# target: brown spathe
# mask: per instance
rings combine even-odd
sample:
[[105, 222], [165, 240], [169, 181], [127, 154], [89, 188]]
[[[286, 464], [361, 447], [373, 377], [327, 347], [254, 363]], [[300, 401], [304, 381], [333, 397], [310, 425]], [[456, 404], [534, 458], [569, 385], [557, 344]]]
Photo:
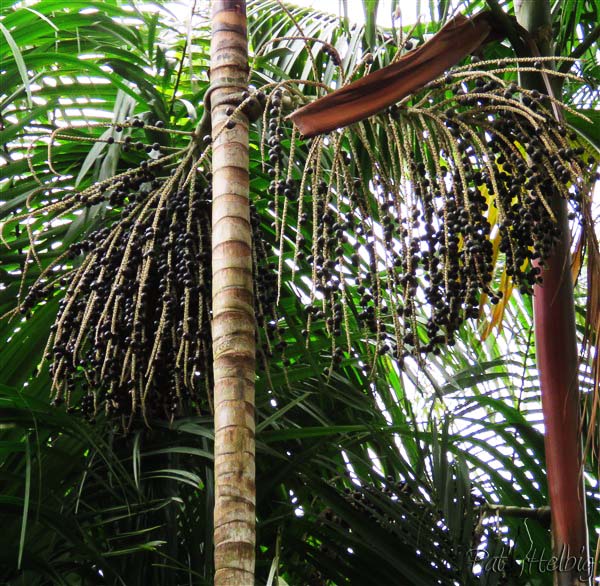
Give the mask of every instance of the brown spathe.
[[505, 36], [493, 24], [493, 20], [490, 12], [483, 12], [471, 18], [458, 15], [447, 23], [432, 39], [395, 62], [295, 111], [290, 117], [303, 135], [307, 138], [339, 128], [364, 119], [386, 108], [419, 89], [482, 45]]

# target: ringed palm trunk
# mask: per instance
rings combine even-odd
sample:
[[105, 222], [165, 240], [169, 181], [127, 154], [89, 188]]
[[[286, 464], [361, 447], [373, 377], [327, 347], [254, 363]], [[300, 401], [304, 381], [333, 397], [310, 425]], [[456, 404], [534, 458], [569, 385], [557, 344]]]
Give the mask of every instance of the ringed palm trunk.
[[253, 290], [248, 162], [248, 123], [243, 113], [237, 114], [234, 128], [223, 127], [228, 121], [226, 110], [230, 105], [238, 103], [241, 92], [246, 89], [248, 66], [245, 0], [213, 0], [212, 11], [211, 71], [211, 105], [213, 144], [212, 262], [212, 324], [215, 420], [215, 506], [214, 513], [215, 585], [253, 586], [254, 582], [255, 544], [255, 453], [254, 430], [255, 324], [253, 304]]
[[[578, 383], [578, 358], [572, 281], [571, 276], [570, 234], [565, 200], [555, 197], [551, 204], [560, 227], [562, 236], [547, 263], [547, 267], [543, 272], [543, 285], [535, 287], [533, 300], [537, 366], [539, 373], [545, 429], [546, 464], [552, 520], [553, 554], [564, 561], [555, 574], [554, 583], [559, 586], [571, 586], [589, 583], [589, 578], [577, 568], [569, 570], [566, 561], [570, 557], [588, 563], [587, 529], [582, 466], [582, 445], [580, 431], [580, 405]], [[517, 19], [535, 38], [542, 55], [550, 57], [553, 53], [550, 45], [551, 31], [551, 14], [548, 0], [517, 2]], [[545, 92], [538, 78], [523, 77], [522, 85]]]

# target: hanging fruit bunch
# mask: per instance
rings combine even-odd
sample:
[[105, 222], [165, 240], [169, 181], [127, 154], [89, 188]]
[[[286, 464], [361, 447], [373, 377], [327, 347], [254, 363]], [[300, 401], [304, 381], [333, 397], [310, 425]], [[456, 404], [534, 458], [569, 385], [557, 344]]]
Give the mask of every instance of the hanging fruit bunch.
[[[353, 98], [371, 108], [366, 78], [349, 86], [305, 106], [288, 118], [281, 114], [281, 100], [297, 97], [296, 82], [284, 82], [269, 96], [266, 144], [272, 180], [270, 187], [280, 258], [293, 249], [292, 282], [296, 272], [311, 273], [310, 285], [294, 282], [309, 302], [305, 344], [324, 335], [332, 338], [331, 365], [358, 357], [350, 334], [358, 324], [373, 367], [379, 356], [389, 354], [401, 365], [409, 355], [419, 360], [429, 352], [439, 353], [444, 345], [452, 345], [464, 319], [480, 317], [480, 307], [486, 298], [496, 305], [513, 286], [526, 295], [541, 281], [541, 268], [561, 236], [551, 204], [555, 197], [568, 201], [571, 219], [583, 220], [582, 210], [588, 205], [596, 164], [591, 147], [556, 119], [557, 112], [582, 115], [541, 92], [526, 90], [507, 80], [524, 71], [579, 79], [544, 67], [544, 58], [474, 61], [443, 74], [408, 96], [399, 91], [400, 100], [372, 117], [357, 114]], [[298, 141], [299, 129], [315, 138]], [[341, 121], [356, 123], [336, 131]], [[374, 82], [377, 91], [384, 92], [379, 79]]]
[[[195, 133], [168, 130], [161, 121], [151, 126], [136, 118], [121, 123], [96, 125], [113, 130], [102, 138], [88, 139], [147, 153], [149, 157], [130, 169], [81, 191], [66, 191], [64, 197], [13, 217], [5, 228], [10, 229], [31, 218], [49, 215], [55, 221], [80, 209], [104, 205], [106, 223], [70, 247], [45, 268], [14, 311], [28, 317], [38, 303], [60, 296], [58, 311], [43, 358], [49, 362], [54, 404], [67, 403], [68, 411], [80, 413], [92, 422], [101, 409], [130, 427], [134, 416], [142, 414], [146, 421], [155, 418], [171, 419], [182, 413], [211, 411], [212, 376], [211, 315], [211, 208], [210, 137], [203, 137], [201, 124]], [[273, 306], [274, 288], [267, 271], [266, 251], [254, 210], [252, 224], [255, 234], [254, 273], [262, 276], [255, 297], [258, 312], [269, 316]], [[190, 138], [188, 146], [165, 155], [159, 142], [147, 146], [143, 140], [134, 140], [136, 133], [178, 133]], [[68, 129], [59, 129], [51, 136], [49, 153], [56, 140], [83, 140]], [[33, 234], [29, 251], [36, 256]], [[236, 124], [234, 111], [229, 124]]]

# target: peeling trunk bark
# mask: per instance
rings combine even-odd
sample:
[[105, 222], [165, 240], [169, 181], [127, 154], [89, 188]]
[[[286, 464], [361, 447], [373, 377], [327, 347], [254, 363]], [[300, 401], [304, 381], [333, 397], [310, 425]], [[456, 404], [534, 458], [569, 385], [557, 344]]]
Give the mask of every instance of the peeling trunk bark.
[[248, 146], [248, 121], [242, 113], [237, 114], [234, 128], [222, 128], [228, 119], [227, 106], [239, 104], [239, 95], [247, 88], [248, 60], [245, 0], [213, 0], [212, 13], [211, 70], [211, 105], [213, 145], [212, 262], [212, 321], [215, 422], [215, 508], [214, 513], [215, 585], [253, 586], [255, 558], [255, 450], [254, 391], [255, 369], [255, 329], [249, 199]]
[[[571, 276], [570, 233], [567, 218], [566, 201], [554, 196], [551, 203], [563, 236], [547, 262], [547, 268], [542, 272], [543, 284], [534, 288], [534, 322], [537, 365], [539, 373], [545, 429], [546, 464], [551, 510], [554, 555], [563, 561], [555, 575], [554, 582], [557, 586], [578, 586], [591, 582], [577, 563], [574, 569], [569, 569], [566, 560], [575, 558], [586, 563], [588, 559], [588, 540], [582, 468], [582, 458], [580, 406], [578, 383], [578, 358], [573, 291]], [[523, 2], [517, 6], [517, 19], [535, 38], [542, 56], [551, 56], [551, 19], [550, 6], [547, 0]], [[539, 78], [523, 76], [522, 86], [545, 92], [544, 85]]]

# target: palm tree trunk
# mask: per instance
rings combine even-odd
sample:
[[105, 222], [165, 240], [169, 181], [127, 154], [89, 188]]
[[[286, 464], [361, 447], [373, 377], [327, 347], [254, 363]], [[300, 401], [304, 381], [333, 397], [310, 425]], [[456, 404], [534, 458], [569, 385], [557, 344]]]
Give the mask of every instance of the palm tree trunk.
[[[576, 336], [573, 291], [571, 276], [570, 234], [565, 200], [555, 197], [552, 206], [561, 230], [562, 237], [543, 271], [543, 284], [534, 289], [534, 316], [537, 362], [539, 373], [545, 429], [546, 464], [551, 510], [554, 555], [564, 560], [575, 557], [587, 562], [587, 530], [582, 465], [582, 455], [580, 429], [580, 405], [578, 383], [578, 354]], [[551, 14], [548, 0], [522, 1], [517, 10], [517, 20], [535, 37], [542, 56], [551, 56]], [[590, 583], [577, 569], [564, 571], [568, 566], [565, 561], [555, 576], [555, 584], [559, 586], [571, 586]], [[544, 92], [539, 79], [523, 78], [521, 84]]]
[[240, 113], [233, 128], [222, 128], [228, 119], [226, 111], [229, 106], [239, 102], [240, 93], [246, 89], [248, 68], [245, 0], [213, 0], [212, 14], [211, 69], [211, 107], [213, 142], [212, 267], [212, 322], [215, 413], [215, 506], [214, 514], [215, 585], [253, 586], [254, 582], [255, 544], [255, 454], [254, 431], [255, 326], [253, 304], [251, 229], [249, 212], [248, 123], [244, 115]]

